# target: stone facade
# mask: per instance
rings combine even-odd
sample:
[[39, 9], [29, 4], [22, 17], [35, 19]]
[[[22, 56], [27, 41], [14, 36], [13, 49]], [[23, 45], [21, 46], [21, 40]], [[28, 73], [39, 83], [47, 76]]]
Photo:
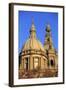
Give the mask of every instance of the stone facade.
[[19, 66], [19, 78], [29, 78], [33, 77], [31, 78], [40, 77], [48, 77], [57, 76], [58, 74], [58, 56], [56, 51], [53, 45], [51, 34], [51, 29], [49, 25], [47, 25], [46, 29], [45, 42], [43, 46], [40, 41], [37, 39], [36, 34], [36, 30], [34, 24], [34, 22], [32, 22], [32, 25], [30, 30], [30, 34], [29, 38], [24, 45], [21, 52], [19, 56], [19, 63], [20, 61]]

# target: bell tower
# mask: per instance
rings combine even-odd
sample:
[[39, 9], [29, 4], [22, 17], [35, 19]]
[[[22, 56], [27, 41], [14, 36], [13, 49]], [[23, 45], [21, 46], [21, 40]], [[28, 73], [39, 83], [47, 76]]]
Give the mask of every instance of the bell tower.
[[48, 63], [48, 67], [54, 69], [52, 68], [56, 68], [57, 67], [56, 62], [57, 64], [57, 60], [55, 59], [57, 59], [56, 54], [57, 56], [56, 50], [54, 48], [52, 38], [50, 25], [49, 24], [47, 25], [45, 30], [46, 30], [45, 40], [44, 44], [44, 48], [46, 51]]
[[52, 40], [51, 33], [51, 29], [49, 24], [47, 25], [45, 31], [46, 29], [45, 41], [44, 46], [45, 50], [54, 49]]

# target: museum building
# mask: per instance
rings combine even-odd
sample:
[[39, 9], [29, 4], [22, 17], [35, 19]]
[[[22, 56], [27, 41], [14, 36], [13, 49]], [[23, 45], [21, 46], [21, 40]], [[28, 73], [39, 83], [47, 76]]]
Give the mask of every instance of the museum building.
[[19, 75], [21, 76], [22, 75], [21, 72], [23, 73], [29, 71], [38, 70], [44, 72], [46, 71], [44, 70], [49, 70], [49, 69], [54, 71], [54, 69], [56, 73], [58, 72], [56, 72], [58, 68], [58, 56], [57, 52], [54, 47], [52, 40], [51, 31], [50, 25], [47, 25], [45, 30], [46, 30], [45, 38], [44, 45], [42, 45], [42, 44], [37, 38], [36, 34], [36, 30], [33, 20], [32, 23], [30, 30], [30, 35], [26, 42], [23, 46], [21, 51], [19, 55]]

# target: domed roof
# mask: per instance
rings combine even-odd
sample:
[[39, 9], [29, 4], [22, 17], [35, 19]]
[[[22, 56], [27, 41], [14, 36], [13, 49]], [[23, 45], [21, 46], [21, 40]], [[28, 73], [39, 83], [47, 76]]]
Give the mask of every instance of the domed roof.
[[41, 43], [36, 37], [36, 30], [34, 24], [34, 22], [32, 20], [32, 25], [30, 29], [30, 34], [29, 38], [24, 45], [22, 49], [22, 51], [29, 50], [35, 50], [33, 49], [38, 50], [44, 51], [44, 48]]
[[39, 50], [44, 51], [44, 47], [42, 45], [40, 41], [34, 38], [29, 38], [24, 45], [22, 50], [24, 51], [27, 50]]

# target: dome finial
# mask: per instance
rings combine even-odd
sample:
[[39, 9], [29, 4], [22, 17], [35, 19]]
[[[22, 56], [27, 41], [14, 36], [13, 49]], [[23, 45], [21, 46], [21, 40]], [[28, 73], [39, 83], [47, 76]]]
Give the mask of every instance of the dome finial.
[[31, 31], [35, 31], [35, 29], [34, 20], [32, 16], [32, 23], [30, 31], [33, 32]]
[[32, 23], [30, 31], [30, 36], [33, 37], [31, 38], [36, 37], [36, 32], [34, 23], [34, 19], [32, 17]]

